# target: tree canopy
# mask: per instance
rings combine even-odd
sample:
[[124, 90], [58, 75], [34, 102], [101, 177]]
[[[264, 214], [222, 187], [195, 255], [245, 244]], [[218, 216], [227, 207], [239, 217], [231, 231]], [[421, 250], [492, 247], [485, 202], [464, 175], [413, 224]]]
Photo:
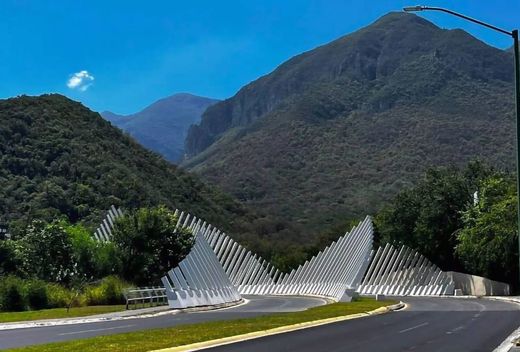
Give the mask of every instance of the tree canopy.
[[35, 219], [51, 222], [64, 217], [72, 223], [83, 222], [91, 226], [97, 225], [100, 217], [112, 204], [129, 209], [163, 204], [171, 208], [177, 207], [195, 214], [227, 230], [233, 227], [235, 217], [249, 214], [242, 205], [218, 190], [207, 186], [198, 179], [164, 160], [158, 155], [147, 150], [97, 114], [78, 103], [56, 94], [37, 97], [24, 96], [0, 101], [0, 223], [8, 225], [11, 233], [22, 232], [31, 221]]
[[501, 281], [516, 283], [518, 275], [518, 246], [517, 223], [517, 205], [516, 190], [514, 179], [510, 175], [498, 174], [481, 182], [478, 195], [478, 201], [462, 213], [462, 219], [463, 227], [458, 235], [458, 243], [456, 247], [456, 254], [460, 259], [465, 268], [470, 272]]
[[141, 286], [153, 284], [160, 284], [160, 279], [170, 269], [176, 266], [190, 251], [195, 241], [193, 234], [188, 229], [181, 226], [177, 226], [178, 216], [163, 206], [152, 208], [141, 208], [131, 212], [117, 219], [113, 233], [113, 241], [119, 253], [122, 263], [122, 277]]
[[375, 218], [378, 241], [382, 243], [403, 244], [415, 249], [445, 270], [461, 271], [509, 283], [517, 287], [518, 265], [518, 248], [516, 204], [516, 190], [514, 175], [492, 169], [479, 162], [472, 162], [465, 169], [449, 168], [438, 168], [427, 171], [423, 179], [415, 186], [400, 192], [390, 204], [381, 210]]

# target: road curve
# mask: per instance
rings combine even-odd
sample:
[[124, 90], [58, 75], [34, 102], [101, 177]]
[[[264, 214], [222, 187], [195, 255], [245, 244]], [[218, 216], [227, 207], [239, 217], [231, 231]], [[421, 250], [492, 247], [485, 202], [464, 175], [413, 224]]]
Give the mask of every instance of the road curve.
[[408, 306], [405, 310], [382, 315], [346, 321], [293, 332], [270, 336], [204, 350], [210, 352], [232, 351], [265, 352], [297, 351], [301, 352], [338, 351], [383, 351], [387, 352], [418, 351], [424, 352], [435, 351], [449, 352], [492, 351], [514, 330], [520, 325], [520, 306], [512, 303], [485, 299], [425, 298], [407, 298], [402, 299]]
[[169, 327], [182, 324], [189, 324], [209, 321], [233, 319], [252, 317], [274, 312], [287, 312], [304, 310], [314, 306], [326, 304], [325, 300], [317, 298], [305, 297], [244, 296], [249, 300], [247, 304], [224, 309], [211, 311], [162, 315], [148, 318], [139, 318], [57, 326], [53, 326], [0, 331], [0, 349], [5, 349], [52, 342], [72, 340], [102, 335], [106, 335], [141, 330]]

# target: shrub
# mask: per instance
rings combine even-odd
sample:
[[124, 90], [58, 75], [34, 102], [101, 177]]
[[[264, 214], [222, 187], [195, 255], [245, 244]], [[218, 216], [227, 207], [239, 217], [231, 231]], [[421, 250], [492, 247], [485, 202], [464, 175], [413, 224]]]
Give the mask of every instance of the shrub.
[[24, 283], [20, 278], [10, 276], [0, 281], [0, 304], [1, 310], [6, 311], [21, 311], [26, 310], [27, 306]]
[[16, 241], [8, 240], [0, 240], [0, 275], [4, 275], [15, 274], [18, 272], [21, 265], [20, 255], [16, 249]]
[[29, 283], [27, 289], [27, 302], [31, 309], [35, 309], [36, 310], [50, 307], [49, 306], [48, 284], [40, 280], [34, 280]]
[[88, 305], [104, 305], [119, 304], [124, 303], [124, 297], [123, 292], [125, 288], [129, 287], [129, 284], [114, 276], [110, 276], [101, 280], [100, 284], [95, 286], [91, 286], [87, 288], [85, 293], [86, 299]]
[[93, 259], [95, 267], [95, 271], [100, 278], [122, 272], [122, 267], [123, 267], [118, 249], [116, 247], [113, 242], [96, 242], [96, 248], [93, 254]]
[[49, 308], [56, 308], [65, 307], [69, 304], [71, 297], [71, 292], [65, 288], [57, 284], [47, 284], [48, 304]]
[[120, 304], [124, 303], [124, 297], [123, 292], [125, 288], [130, 287], [129, 284], [114, 276], [110, 276], [103, 279], [96, 285], [92, 285], [76, 290], [69, 289], [61, 285], [53, 283], [47, 283], [41, 280], [30, 280], [26, 281], [14, 276], [10, 276], [0, 280], [0, 310], [5, 311], [21, 311], [29, 309], [34, 310], [49, 308], [78, 307], [89, 305], [105, 305]]

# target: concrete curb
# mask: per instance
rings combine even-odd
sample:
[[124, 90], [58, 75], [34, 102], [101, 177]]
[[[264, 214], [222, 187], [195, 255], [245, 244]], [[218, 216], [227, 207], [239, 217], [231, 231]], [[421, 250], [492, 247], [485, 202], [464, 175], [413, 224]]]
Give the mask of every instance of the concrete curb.
[[514, 296], [481, 296], [481, 298], [492, 300], [503, 301], [515, 303], [520, 304], [520, 297]]
[[[520, 340], [520, 326], [510, 334], [498, 347], [493, 350], [493, 352], [503, 352], [516, 351], [520, 351], [520, 348], [516, 347], [515, 341]], [[486, 299], [500, 301], [504, 301], [519, 304], [520, 306], [520, 297], [495, 296], [485, 296], [482, 298]]]
[[266, 330], [259, 331], [212, 340], [174, 347], [151, 351], [149, 352], [170, 352], [193, 351], [197, 351], [209, 348], [226, 345], [243, 341], [295, 331], [310, 328], [328, 324], [361, 318], [376, 315], [384, 314], [392, 311], [396, 311], [406, 307], [405, 303], [401, 302], [396, 304], [384, 307], [381, 307], [368, 312], [352, 314], [349, 315], [312, 321], [290, 325], [280, 327]]
[[208, 311], [215, 310], [222, 310], [241, 305], [246, 304], [247, 300], [242, 299], [238, 301], [209, 306], [180, 309], [170, 309], [165, 307], [165, 310], [152, 313], [135, 311], [135, 314], [125, 315], [117, 315], [117, 312], [108, 313], [100, 315], [59, 319], [51, 319], [15, 322], [0, 324], [0, 331], [9, 330], [55, 326], [91, 323], [113, 321], [120, 321], [132, 319], [138, 319], [151, 318], [166, 315], [173, 315], [187, 313]]

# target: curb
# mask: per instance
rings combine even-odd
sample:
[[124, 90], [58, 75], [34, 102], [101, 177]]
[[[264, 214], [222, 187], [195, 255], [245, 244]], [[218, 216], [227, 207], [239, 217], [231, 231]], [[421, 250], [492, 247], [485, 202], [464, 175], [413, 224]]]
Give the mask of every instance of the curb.
[[188, 308], [180, 309], [175, 310], [176, 314], [188, 313], [199, 312], [209, 311], [223, 309], [240, 306], [249, 302], [249, 301], [243, 298], [240, 299], [240, 300], [228, 303], [224, 303], [213, 305]]
[[[493, 352], [503, 352], [516, 351], [520, 351], [516, 344], [520, 337], [520, 326], [510, 334], [498, 347], [493, 350]], [[507, 296], [484, 296], [483, 298], [485, 299], [498, 301], [502, 301], [519, 304], [520, 306], [520, 299], [517, 297], [513, 297], [511, 298]]]
[[508, 297], [510, 296], [483, 296], [480, 298], [489, 299], [487, 300], [504, 301], [519, 304], [520, 304], [520, 297], [514, 296]]
[[405, 308], [407, 306], [402, 302], [396, 304], [384, 307], [381, 307], [368, 312], [352, 314], [343, 316], [312, 321], [289, 325], [271, 329], [259, 331], [217, 339], [201, 342], [180, 346], [156, 350], [149, 352], [171, 352], [196, 351], [235, 343], [254, 339], [269, 336], [310, 328], [333, 323], [356, 319], [371, 316], [383, 314]]

